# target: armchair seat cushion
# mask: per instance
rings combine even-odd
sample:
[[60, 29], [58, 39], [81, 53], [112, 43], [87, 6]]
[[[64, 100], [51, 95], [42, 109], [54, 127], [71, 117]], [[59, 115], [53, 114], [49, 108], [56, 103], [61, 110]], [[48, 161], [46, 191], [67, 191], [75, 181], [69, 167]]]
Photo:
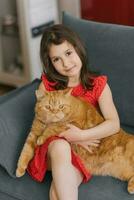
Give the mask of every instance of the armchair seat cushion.
[[[13, 178], [7, 174], [7, 172], [0, 167], [0, 192], [1, 192], [8, 195], [14, 199], [12, 200], [48, 200], [49, 198], [49, 191], [51, 180], [51, 174], [48, 172], [43, 182], [41, 183], [35, 181], [31, 179], [31, 177], [27, 174], [20, 178]], [[110, 200], [120, 200], [118, 199], [127, 200], [131, 200], [133, 199], [133, 195], [128, 194], [127, 191], [127, 183], [125, 182], [120, 181], [111, 177], [107, 177], [95, 176], [87, 183], [81, 185], [79, 189], [79, 199], [90, 200], [105, 200], [103, 199]], [[1, 198], [1, 194], [0, 196], [0, 200], [4, 200]], [[8, 197], [5, 199], [8, 200]]]

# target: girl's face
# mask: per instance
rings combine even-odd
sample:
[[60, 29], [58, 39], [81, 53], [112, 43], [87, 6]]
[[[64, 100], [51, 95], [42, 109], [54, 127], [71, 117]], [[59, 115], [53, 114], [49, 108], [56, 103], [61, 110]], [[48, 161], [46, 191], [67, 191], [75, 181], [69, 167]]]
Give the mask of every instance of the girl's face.
[[70, 79], [73, 79], [78, 81], [80, 78], [80, 72], [82, 67], [82, 63], [80, 58], [77, 53], [75, 49], [69, 42], [65, 41], [64, 42], [58, 45], [52, 44], [50, 47], [49, 52], [49, 56], [53, 65], [57, 72], [58, 72], [62, 75], [66, 76]]

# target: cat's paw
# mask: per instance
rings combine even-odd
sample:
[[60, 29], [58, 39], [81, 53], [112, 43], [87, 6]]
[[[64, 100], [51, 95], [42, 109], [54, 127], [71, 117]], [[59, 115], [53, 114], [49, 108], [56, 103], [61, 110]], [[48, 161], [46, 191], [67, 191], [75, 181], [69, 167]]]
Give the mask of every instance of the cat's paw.
[[128, 185], [128, 191], [130, 194], [134, 194], [134, 176], [129, 180]]
[[128, 187], [128, 191], [130, 194], [134, 194], [134, 184], [131, 188], [131, 186]]
[[17, 168], [16, 173], [16, 177], [20, 177], [24, 175], [25, 174], [25, 170], [21, 168]]
[[37, 145], [42, 145], [45, 141], [45, 140], [44, 136], [39, 136], [37, 140]]

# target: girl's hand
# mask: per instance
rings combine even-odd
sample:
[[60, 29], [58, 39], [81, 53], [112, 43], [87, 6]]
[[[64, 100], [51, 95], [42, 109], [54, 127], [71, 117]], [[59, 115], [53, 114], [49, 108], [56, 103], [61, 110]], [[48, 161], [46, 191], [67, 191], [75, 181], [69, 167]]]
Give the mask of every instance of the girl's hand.
[[94, 139], [92, 140], [85, 141], [79, 142], [71, 142], [71, 144], [76, 144], [81, 146], [91, 153], [93, 153], [93, 151], [94, 147], [98, 147], [100, 143], [100, 140], [96, 139]]
[[78, 141], [82, 141], [82, 134], [83, 136], [82, 131], [84, 131], [79, 128], [71, 124], [66, 125], [70, 128], [69, 129], [65, 131], [60, 134], [59, 133], [59, 137], [64, 137], [67, 141], [72, 142]]

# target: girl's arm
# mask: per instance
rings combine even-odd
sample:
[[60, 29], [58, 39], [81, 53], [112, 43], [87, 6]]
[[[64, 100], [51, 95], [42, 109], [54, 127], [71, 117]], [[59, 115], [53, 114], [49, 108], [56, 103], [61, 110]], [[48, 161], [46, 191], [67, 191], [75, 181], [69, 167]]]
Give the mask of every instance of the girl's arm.
[[98, 101], [100, 109], [105, 120], [104, 122], [96, 126], [96, 127], [85, 130], [82, 130], [78, 128], [73, 125], [69, 125], [69, 129], [61, 134], [59, 135], [65, 137], [68, 141], [73, 142], [77, 142], [91, 140], [99, 139], [107, 137], [118, 132], [120, 128], [120, 124], [118, 115], [113, 100], [110, 88], [109, 87], [107, 83]]
[[118, 114], [114, 104], [111, 91], [107, 83], [98, 101], [100, 109], [105, 120], [104, 122], [100, 124], [93, 128], [88, 129], [83, 131], [84, 134], [81, 134], [81, 140], [95, 139], [99, 139], [104, 138], [111, 135], [116, 133], [118, 132], [120, 128], [120, 124]]

